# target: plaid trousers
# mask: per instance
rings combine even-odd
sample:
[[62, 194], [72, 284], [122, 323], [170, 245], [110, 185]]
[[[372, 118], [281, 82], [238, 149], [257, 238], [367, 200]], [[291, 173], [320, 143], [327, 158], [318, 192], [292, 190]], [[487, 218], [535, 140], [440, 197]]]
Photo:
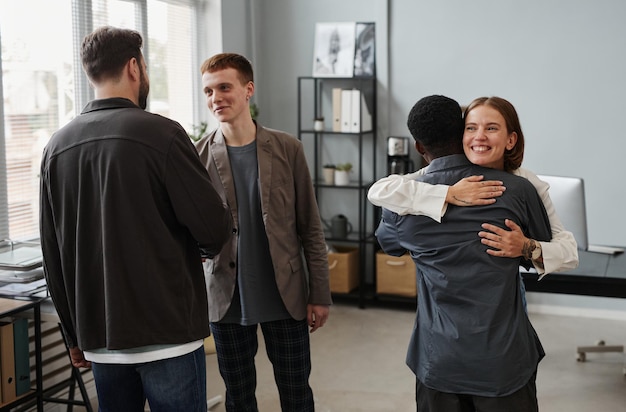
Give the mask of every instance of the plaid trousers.
[[[308, 382], [311, 370], [310, 344], [308, 326], [306, 320], [299, 321], [288, 319], [261, 323], [261, 327], [268, 357], [273, 366], [275, 381], [277, 385], [280, 398], [282, 412], [314, 412], [313, 392]], [[226, 323], [210, 323], [215, 342], [219, 368], [226, 387], [225, 407], [227, 412], [258, 412], [255, 393], [257, 380], [254, 359], [258, 349], [257, 325], [246, 326]]]

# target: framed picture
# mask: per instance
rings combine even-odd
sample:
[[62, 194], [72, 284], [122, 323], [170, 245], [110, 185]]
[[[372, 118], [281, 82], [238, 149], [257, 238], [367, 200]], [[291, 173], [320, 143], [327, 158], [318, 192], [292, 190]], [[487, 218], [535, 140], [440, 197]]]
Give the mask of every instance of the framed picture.
[[354, 71], [354, 76], [375, 76], [375, 23], [356, 23], [355, 42]]
[[315, 33], [313, 71], [313, 77], [353, 77], [354, 73], [354, 66], [356, 31], [356, 22], [349, 22], [329, 23], [325, 22], [316, 24]]

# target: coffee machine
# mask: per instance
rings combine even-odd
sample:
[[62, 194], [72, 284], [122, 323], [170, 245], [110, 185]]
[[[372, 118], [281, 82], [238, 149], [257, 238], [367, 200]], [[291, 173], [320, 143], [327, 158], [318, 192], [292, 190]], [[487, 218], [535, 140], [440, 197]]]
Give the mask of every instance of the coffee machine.
[[409, 148], [410, 140], [406, 137], [399, 137], [391, 136], [387, 138], [387, 170], [388, 174], [406, 174], [414, 171], [414, 164], [409, 155]]

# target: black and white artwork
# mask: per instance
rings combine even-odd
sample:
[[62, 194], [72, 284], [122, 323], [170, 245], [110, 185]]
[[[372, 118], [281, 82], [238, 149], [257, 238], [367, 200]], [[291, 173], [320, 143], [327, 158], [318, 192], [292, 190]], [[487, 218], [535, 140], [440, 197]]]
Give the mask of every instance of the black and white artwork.
[[313, 77], [353, 77], [354, 73], [354, 66], [356, 26], [356, 22], [343, 22], [339, 23], [316, 23], [315, 35], [313, 73]]
[[354, 67], [354, 76], [375, 76], [375, 23], [356, 23]]

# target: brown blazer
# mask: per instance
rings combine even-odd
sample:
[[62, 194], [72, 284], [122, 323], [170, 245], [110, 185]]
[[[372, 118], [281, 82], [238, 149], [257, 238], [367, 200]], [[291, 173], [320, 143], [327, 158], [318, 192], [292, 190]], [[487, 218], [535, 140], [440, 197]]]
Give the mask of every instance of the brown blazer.
[[[261, 208], [278, 289], [287, 310], [295, 320], [305, 319], [307, 304], [331, 304], [328, 263], [324, 236], [311, 178], [301, 142], [291, 135], [280, 131], [265, 128], [257, 124], [257, 153], [259, 169]], [[229, 206], [234, 223], [232, 237], [214, 259], [207, 261], [206, 269], [210, 322], [222, 320], [230, 305], [236, 284], [238, 212], [235, 190], [225, 140], [221, 131], [217, 129], [194, 144], [218, 193]]]

